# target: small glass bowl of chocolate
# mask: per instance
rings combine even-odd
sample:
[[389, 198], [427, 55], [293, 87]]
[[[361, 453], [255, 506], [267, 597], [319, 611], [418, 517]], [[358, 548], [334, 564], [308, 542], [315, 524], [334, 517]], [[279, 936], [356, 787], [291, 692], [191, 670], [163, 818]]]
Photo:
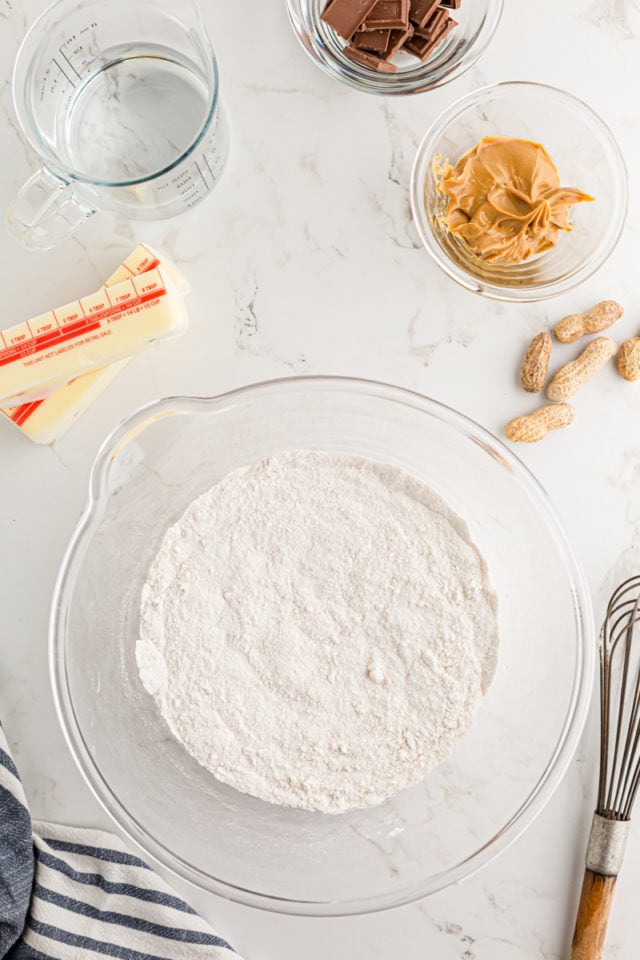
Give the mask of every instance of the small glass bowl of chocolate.
[[287, 0], [290, 19], [298, 39], [310, 57], [330, 75], [359, 90], [380, 95], [402, 95], [422, 92], [439, 86], [461, 75], [479, 58], [493, 36], [502, 12], [504, 0]]
[[605, 263], [618, 242], [626, 218], [628, 195], [627, 171], [621, 152], [610, 130], [591, 108], [571, 94], [539, 83], [511, 82], [483, 88], [453, 104], [435, 121], [419, 148], [412, 175], [411, 202], [414, 220], [424, 246], [441, 268], [465, 288], [485, 296], [507, 301], [536, 301], [556, 296], [583, 282]]

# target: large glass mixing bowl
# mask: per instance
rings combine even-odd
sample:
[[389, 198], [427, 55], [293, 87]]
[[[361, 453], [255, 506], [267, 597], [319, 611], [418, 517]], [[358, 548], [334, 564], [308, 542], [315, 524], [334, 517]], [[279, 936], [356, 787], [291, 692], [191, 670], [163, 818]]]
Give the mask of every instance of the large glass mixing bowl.
[[[68, 548], [57, 583], [51, 621], [51, 666], [57, 709], [72, 752], [90, 787], [121, 829], [152, 858], [206, 890], [249, 904], [284, 913], [341, 916], [404, 904], [462, 879], [497, 855], [533, 821], [558, 785], [578, 742], [590, 695], [595, 644], [591, 609], [582, 573], [544, 491], [520, 461], [489, 433], [460, 414], [412, 392], [381, 384], [340, 378], [300, 378], [255, 385], [212, 399], [168, 399], [146, 406], [117, 428], [101, 449], [91, 474], [89, 503]], [[402, 467], [436, 489], [466, 520], [486, 559], [500, 600], [501, 647], [497, 675], [474, 724], [447, 761], [426, 776], [423, 782], [375, 808], [331, 816], [271, 806], [216, 781], [173, 738], [139, 679], [135, 658], [141, 587], [165, 531], [193, 499], [233, 469], [293, 447], [357, 454]]]

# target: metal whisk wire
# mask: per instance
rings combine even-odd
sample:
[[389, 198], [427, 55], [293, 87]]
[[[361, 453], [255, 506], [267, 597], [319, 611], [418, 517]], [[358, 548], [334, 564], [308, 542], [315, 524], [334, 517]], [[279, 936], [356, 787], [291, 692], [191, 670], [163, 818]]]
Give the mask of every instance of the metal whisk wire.
[[640, 787], [640, 575], [626, 580], [614, 593], [609, 603], [599, 639], [600, 664], [601, 728], [600, 764], [597, 809], [593, 817], [585, 860], [585, 871], [569, 960], [602, 960], [608, 923], [617, 879], [623, 864], [630, 827], [631, 812]]
[[625, 581], [616, 591], [610, 600], [600, 637], [601, 705], [601, 747], [597, 813], [604, 818], [628, 821], [640, 786], [640, 576]]

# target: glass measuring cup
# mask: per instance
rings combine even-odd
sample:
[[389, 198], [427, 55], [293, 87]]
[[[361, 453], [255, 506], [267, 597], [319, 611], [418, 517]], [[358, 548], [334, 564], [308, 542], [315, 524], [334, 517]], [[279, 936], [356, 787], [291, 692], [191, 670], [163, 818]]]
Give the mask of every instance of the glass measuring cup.
[[20, 46], [14, 70], [13, 89], [15, 111], [25, 136], [42, 159], [42, 167], [24, 184], [8, 211], [10, 231], [31, 249], [48, 249], [67, 237], [88, 217], [100, 209], [135, 219], [170, 218], [195, 206], [209, 194], [219, 180], [228, 154], [228, 129], [220, 101], [217, 63], [197, 5], [190, 0], [58, 0], [35, 21]]

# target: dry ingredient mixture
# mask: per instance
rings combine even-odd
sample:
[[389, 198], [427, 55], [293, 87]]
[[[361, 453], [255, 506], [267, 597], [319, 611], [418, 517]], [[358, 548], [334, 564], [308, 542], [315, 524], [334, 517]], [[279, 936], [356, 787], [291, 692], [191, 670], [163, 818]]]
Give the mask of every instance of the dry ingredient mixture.
[[594, 200], [589, 195], [577, 189], [561, 186], [558, 170], [543, 145], [523, 139], [493, 136], [483, 138], [477, 145], [461, 157], [455, 166], [446, 165], [440, 173], [438, 189], [449, 198], [446, 220], [449, 231], [460, 238], [475, 256], [488, 263], [504, 265], [518, 264], [555, 246], [560, 231], [571, 231], [569, 212], [576, 203]]
[[332, 813], [377, 804], [419, 780], [446, 757], [470, 724], [494, 674], [498, 644], [496, 601], [485, 564], [464, 523], [433, 491], [398, 468], [351, 456], [301, 451], [280, 454], [256, 465], [234, 471], [192, 503], [165, 536], [143, 590], [137, 660], [143, 684], [155, 698], [167, 725], [189, 752], [220, 781], [272, 803]]

